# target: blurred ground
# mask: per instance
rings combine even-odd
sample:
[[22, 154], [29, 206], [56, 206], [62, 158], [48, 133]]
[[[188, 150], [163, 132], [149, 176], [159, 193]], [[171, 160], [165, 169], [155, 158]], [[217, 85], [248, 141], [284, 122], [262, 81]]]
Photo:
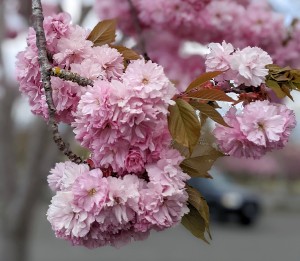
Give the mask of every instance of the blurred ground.
[[37, 210], [33, 228], [33, 237], [31, 242], [30, 255], [29, 261], [93, 261], [97, 260], [110, 261], [118, 261], [125, 260], [136, 261], [161, 260], [166, 261], [170, 260], [175, 261], [191, 260], [212, 261], [258, 261], [262, 260], [283, 261], [300, 261], [300, 211], [290, 210], [282, 212], [278, 211], [266, 211], [256, 226], [252, 228], [246, 228], [233, 224], [219, 225], [221, 224], [212, 224], [212, 230], [213, 240], [210, 246], [194, 238], [181, 225], [175, 228], [164, 232], [157, 233], [153, 233], [148, 240], [131, 244], [118, 250], [110, 247], [89, 250], [79, 247], [72, 247], [66, 242], [56, 239], [45, 216], [46, 210], [46, 206], [41, 205]]

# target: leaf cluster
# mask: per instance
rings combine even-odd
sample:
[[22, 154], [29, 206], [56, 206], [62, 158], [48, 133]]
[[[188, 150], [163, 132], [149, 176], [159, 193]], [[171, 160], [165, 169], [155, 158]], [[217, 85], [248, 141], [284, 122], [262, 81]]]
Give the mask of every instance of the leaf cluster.
[[274, 91], [278, 98], [283, 98], [287, 96], [288, 97], [292, 100], [293, 100], [293, 98], [290, 93], [293, 89], [294, 90], [300, 91], [300, 70], [292, 69], [289, 67], [285, 67], [283, 68], [277, 65], [271, 64], [272, 65], [267, 65], [266, 67], [269, 71], [269, 73], [266, 79], [266, 85]]
[[[175, 105], [169, 106], [169, 115], [168, 119], [169, 129], [173, 139], [173, 147], [177, 149], [185, 158], [180, 165], [182, 170], [192, 177], [205, 178], [212, 178], [208, 172], [216, 160], [224, 155], [217, 150], [206, 140], [201, 137], [201, 130], [208, 117], [218, 123], [230, 128], [216, 108], [219, 108], [217, 101], [236, 102], [224, 92], [213, 85], [212, 78], [221, 74], [222, 72], [217, 71], [202, 74], [192, 82], [187, 88], [185, 92], [175, 98]], [[188, 205], [190, 210], [188, 214], [183, 217], [182, 224], [196, 237], [203, 240], [208, 243], [207, 233], [210, 239], [209, 224], [209, 209], [205, 200], [199, 192], [190, 186], [187, 186], [187, 191], [189, 195]]]

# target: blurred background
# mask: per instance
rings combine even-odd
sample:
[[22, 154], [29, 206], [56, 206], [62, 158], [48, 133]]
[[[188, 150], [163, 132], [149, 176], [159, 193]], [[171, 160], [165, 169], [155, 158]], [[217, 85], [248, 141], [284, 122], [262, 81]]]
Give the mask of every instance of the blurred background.
[[[201, 260], [208, 261], [247, 260], [299, 261], [300, 254], [300, 124], [294, 131], [288, 146], [283, 150], [267, 155], [259, 161], [227, 158], [218, 161], [211, 174], [215, 177], [216, 184], [209, 193], [204, 193], [197, 181], [193, 181], [205, 195], [211, 207], [212, 221], [211, 230], [213, 239], [210, 245], [196, 239], [180, 225], [173, 229], [158, 233], [153, 232], [148, 240], [133, 243], [118, 250], [110, 247], [92, 250], [70, 246], [68, 242], [56, 239], [46, 218], [46, 211], [52, 195], [46, 184], [46, 177], [55, 162], [63, 158], [54, 144], [46, 125], [41, 119], [32, 115], [25, 98], [20, 95], [14, 73], [15, 55], [25, 47], [26, 31], [31, 22], [31, 0], [0, 0], [0, 172], [0, 215], [1, 219], [0, 236], [0, 261], [42, 261], [123, 260]], [[72, 14], [74, 23], [80, 23], [91, 28], [97, 23], [98, 19], [92, 8], [94, 0], [70, 0], [58, 1], [44, 1], [46, 15], [55, 11], [64, 10]], [[283, 14], [287, 25], [300, 15], [300, 0], [269, 0], [275, 10]], [[296, 103], [285, 101], [294, 110], [300, 123], [300, 95], [293, 94]], [[72, 134], [62, 126], [62, 130], [66, 139], [72, 141]], [[200, 48], [188, 43], [187, 51], [193, 51]], [[127, 39], [128, 44], [132, 44], [131, 40]], [[211, 186], [207, 184], [203, 187]]]

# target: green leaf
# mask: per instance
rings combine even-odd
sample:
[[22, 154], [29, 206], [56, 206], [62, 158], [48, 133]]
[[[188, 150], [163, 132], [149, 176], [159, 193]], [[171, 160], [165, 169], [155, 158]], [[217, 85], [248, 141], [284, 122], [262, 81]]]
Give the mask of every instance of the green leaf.
[[193, 81], [192, 81], [188, 87], [187, 86], [186, 92], [188, 92], [197, 87], [198, 87], [204, 83], [209, 81], [213, 78], [214, 78], [223, 73], [223, 71], [214, 71], [212, 72], [208, 72], [204, 73], [197, 78]]
[[169, 113], [168, 120], [169, 130], [174, 140], [180, 144], [184, 146], [189, 148], [190, 153], [192, 152], [200, 137], [201, 126], [195, 111], [191, 105], [185, 101], [181, 99], [177, 99], [175, 105], [169, 106], [169, 110], [170, 114]]
[[215, 161], [220, 157], [224, 156], [224, 154], [219, 151], [208, 145], [200, 145], [196, 146], [193, 153], [191, 157], [186, 159], [181, 162], [180, 166], [185, 173], [192, 177], [196, 177], [211, 178], [211, 177], [208, 172], [211, 168]]
[[192, 98], [196, 98], [200, 99], [204, 101], [220, 101], [231, 102], [235, 102], [235, 100], [228, 96], [224, 91], [216, 89], [202, 89], [197, 91], [188, 93], [188, 97]]
[[[201, 112], [201, 115], [204, 115], [208, 117], [214, 121], [226, 127], [230, 127], [225, 121], [221, 115], [216, 109], [209, 105], [204, 103], [195, 102], [191, 102], [193, 103], [190, 103], [193, 107]], [[203, 124], [201, 120], [202, 126]]]
[[117, 24], [115, 19], [107, 19], [109, 20], [104, 20], [98, 23], [91, 32], [87, 38], [87, 40], [92, 41], [94, 44], [94, 46], [101, 46], [105, 44], [109, 44], [115, 41], [116, 33], [116, 24]]

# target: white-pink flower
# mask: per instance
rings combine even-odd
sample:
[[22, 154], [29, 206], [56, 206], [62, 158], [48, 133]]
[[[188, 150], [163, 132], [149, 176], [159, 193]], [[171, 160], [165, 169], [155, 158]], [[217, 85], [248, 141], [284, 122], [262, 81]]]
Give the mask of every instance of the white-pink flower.
[[75, 181], [72, 187], [72, 191], [74, 196], [74, 204], [80, 209], [84, 211], [95, 213], [99, 213], [105, 205], [106, 200], [108, 192], [108, 183], [107, 179], [102, 177], [102, 173], [100, 169], [95, 169], [85, 174], [78, 177]]
[[219, 125], [214, 129], [213, 133], [221, 150], [225, 153], [238, 157], [246, 157], [259, 158], [265, 154], [268, 151], [281, 148], [286, 144], [291, 131], [295, 126], [295, 115], [291, 110], [287, 109], [285, 105], [277, 104], [273, 104], [268, 101], [257, 101], [246, 105], [242, 113], [237, 114], [236, 109], [232, 108], [228, 111], [225, 117], [225, 120], [231, 128]]
[[63, 236], [79, 237], [83, 237], [87, 235], [90, 229], [90, 226], [95, 219], [94, 215], [91, 215], [84, 211], [80, 210], [73, 205], [73, 194], [69, 191], [60, 191], [52, 198], [51, 203], [47, 212], [47, 219], [51, 224], [53, 230], [60, 232]]
[[57, 163], [53, 169], [51, 169], [50, 174], [47, 178], [49, 186], [53, 191], [68, 190], [72, 187], [75, 180], [80, 176], [88, 172], [90, 167], [86, 164], [77, 164], [70, 161], [66, 161], [68, 162], [61, 163]]
[[247, 86], [252, 86], [256, 87], [265, 82], [265, 79], [268, 74], [268, 70], [265, 66], [273, 63], [271, 58], [269, 54], [264, 51], [260, 48], [256, 47], [248, 47], [237, 51], [233, 53], [230, 63], [231, 69], [236, 72], [236, 78], [234, 79], [236, 84], [239, 85], [243, 84]]
[[229, 43], [225, 43], [227, 42], [223, 41], [222, 44], [216, 43], [210, 43], [208, 46], [209, 50], [210, 48], [210, 53], [206, 55], [206, 61], [205, 63], [207, 72], [208, 71], [225, 71], [229, 69], [230, 69], [230, 62], [231, 56], [234, 51], [234, 47]]
[[286, 111], [287, 109], [285, 105], [277, 104], [272, 104], [266, 100], [264, 101], [259, 101], [253, 102], [245, 106], [242, 117], [237, 117], [240, 124], [240, 128], [244, 135], [246, 135], [248, 140], [256, 144], [261, 146], [268, 147], [268, 143], [274, 143], [278, 142], [287, 135], [285, 133], [287, 129], [290, 131], [291, 126], [295, 126], [295, 118], [291, 113], [288, 118], [287, 115], [281, 113]]
[[65, 66], [69, 68], [70, 64], [75, 63], [81, 63], [84, 59], [89, 57], [92, 51], [92, 47], [93, 43], [90, 41], [86, 40], [87, 34], [87, 30], [86, 30], [79, 26], [75, 26], [71, 28], [69, 35], [58, 40], [57, 47], [57, 53], [53, 55], [53, 58], [56, 63]]

